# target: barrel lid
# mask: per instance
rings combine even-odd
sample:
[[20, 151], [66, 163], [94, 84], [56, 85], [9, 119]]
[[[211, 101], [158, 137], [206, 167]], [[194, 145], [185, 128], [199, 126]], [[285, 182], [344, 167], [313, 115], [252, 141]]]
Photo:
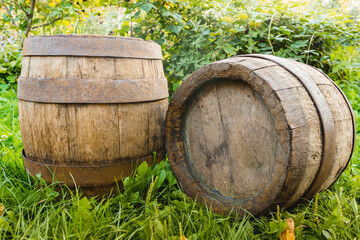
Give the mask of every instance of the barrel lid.
[[30, 36], [24, 41], [23, 56], [78, 56], [101, 57], [115, 57], [126, 58], [149, 59], [162, 59], [162, 54], [160, 45], [152, 41], [146, 41], [140, 38], [122, 37], [95, 35], [79, 35], [69, 34], [67, 35], [32, 36]]

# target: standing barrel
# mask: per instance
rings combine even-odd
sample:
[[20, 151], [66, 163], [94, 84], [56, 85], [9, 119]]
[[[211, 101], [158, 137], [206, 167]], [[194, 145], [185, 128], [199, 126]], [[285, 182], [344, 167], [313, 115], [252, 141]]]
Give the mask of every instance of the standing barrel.
[[165, 120], [168, 103], [168, 93], [167, 82], [163, 71], [161, 47], [156, 43], [135, 38], [112, 37], [95, 35], [56, 35], [28, 37], [24, 42], [22, 71], [18, 82], [19, 118], [24, 149], [23, 156], [25, 167], [33, 175], [40, 173], [47, 182], [55, 180], [65, 183], [70, 187], [81, 186], [86, 194], [95, 195], [107, 192], [122, 178], [128, 176], [136, 165], [144, 161], [154, 162], [153, 150], [157, 152], [157, 157], [161, 159], [164, 148]]
[[355, 139], [355, 123], [351, 106], [342, 92], [331, 79], [315, 68], [295, 61], [267, 55], [253, 54], [234, 57], [210, 64], [194, 72], [179, 86], [169, 105], [166, 126], [165, 145], [174, 174], [184, 191], [190, 196], [212, 207], [215, 212], [224, 213], [232, 210], [242, 216], [246, 211], [255, 215], [274, 209], [278, 205], [283, 208], [290, 207], [304, 198], [309, 199], [319, 192], [327, 188], [336, 180], [347, 165], [352, 155]]

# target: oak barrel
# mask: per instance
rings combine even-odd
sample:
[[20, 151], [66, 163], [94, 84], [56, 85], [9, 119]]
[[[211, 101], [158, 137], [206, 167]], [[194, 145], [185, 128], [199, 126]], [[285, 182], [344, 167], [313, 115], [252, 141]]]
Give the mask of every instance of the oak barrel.
[[33, 175], [40, 173], [47, 182], [57, 180], [70, 186], [78, 185], [89, 195], [105, 193], [124, 177], [128, 176], [135, 165], [144, 161], [153, 162], [153, 151], [157, 151], [157, 157], [161, 159], [164, 148], [165, 118], [168, 105], [168, 93], [167, 82], [163, 71], [161, 47], [154, 42], [134, 38], [112, 37], [96, 35], [55, 35], [28, 37], [24, 42], [22, 71], [18, 84], [19, 118], [24, 149], [23, 154], [25, 167]]
[[255, 215], [275, 209], [277, 205], [283, 208], [291, 207], [302, 199], [310, 199], [317, 193], [327, 188], [336, 180], [347, 165], [352, 155], [355, 139], [355, 124], [352, 109], [344, 94], [331, 79], [313, 67], [291, 60], [268, 55], [253, 55], [238, 56], [212, 63], [196, 71], [183, 81], [173, 96], [168, 109], [166, 124], [165, 146], [175, 176], [185, 192], [190, 196], [212, 207], [214, 211], [224, 213], [232, 211], [242, 216], [246, 211]]

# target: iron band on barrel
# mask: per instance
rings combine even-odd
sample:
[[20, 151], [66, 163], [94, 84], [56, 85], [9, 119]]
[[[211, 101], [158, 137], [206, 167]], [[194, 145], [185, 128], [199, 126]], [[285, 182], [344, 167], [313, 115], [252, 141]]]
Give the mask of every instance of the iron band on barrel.
[[[126, 161], [118, 161], [120, 163], [85, 166], [59, 165], [51, 164], [47, 164], [40, 162], [30, 160], [25, 154], [24, 149], [22, 152], [25, 167], [32, 175], [36, 175], [40, 173], [42, 178], [48, 182], [57, 181], [61, 183], [66, 183], [70, 187], [74, 187], [76, 185], [84, 187], [88, 187], [105, 186], [113, 184], [114, 180], [119, 181], [124, 177], [128, 176], [137, 165], [136, 158], [134, 161], [130, 160]], [[156, 161], [155, 157], [152, 155], [147, 156], [138, 157], [139, 162], [145, 161], [149, 162]], [[164, 150], [158, 150], [156, 157], [158, 159], [163, 159]], [[73, 179], [76, 179], [75, 184]]]
[[167, 84], [166, 79], [147, 79], [125, 80], [118, 80], [104, 79], [100, 80], [96, 79], [65, 79], [43, 78], [35, 78], [19, 77], [18, 99], [27, 101], [49, 103], [123, 103], [152, 101], [162, 99], [168, 97]]

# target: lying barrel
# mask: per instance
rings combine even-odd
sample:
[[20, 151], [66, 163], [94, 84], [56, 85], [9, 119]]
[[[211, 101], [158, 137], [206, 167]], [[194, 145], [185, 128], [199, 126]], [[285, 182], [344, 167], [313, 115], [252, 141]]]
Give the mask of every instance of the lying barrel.
[[48, 183], [55, 179], [72, 187], [77, 183], [89, 196], [107, 192], [122, 178], [128, 176], [136, 165], [144, 161], [153, 162], [153, 151], [158, 152], [157, 157], [161, 159], [164, 148], [165, 120], [168, 103], [168, 93], [167, 82], [163, 71], [161, 47], [156, 43], [135, 38], [112, 37], [93, 35], [56, 35], [28, 37], [25, 41], [23, 52], [23, 65], [18, 84], [19, 118], [24, 149], [23, 156], [26, 169], [33, 175], [40, 173]]
[[274, 209], [278, 205], [283, 208], [291, 207], [302, 199], [309, 199], [319, 192], [327, 188], [336, 180], [347, 165], [352, 155], [355, 139], [355, 128], [354, 117], [351, 106], [342, 92], [332, 80], [315, 68], [295, 61], [267, 55], [259, 55], [253, 54], [234, 57], [210, 64], [196, 71], [183, 81], [175, 93], [169, 105], [166, 126], [165, 145], [174, 174], [184, 191], [190, 196], [212, 207], [215, 212], [225, 213], [232, 210], [241, 216], [246, 211], [255, 215]]

